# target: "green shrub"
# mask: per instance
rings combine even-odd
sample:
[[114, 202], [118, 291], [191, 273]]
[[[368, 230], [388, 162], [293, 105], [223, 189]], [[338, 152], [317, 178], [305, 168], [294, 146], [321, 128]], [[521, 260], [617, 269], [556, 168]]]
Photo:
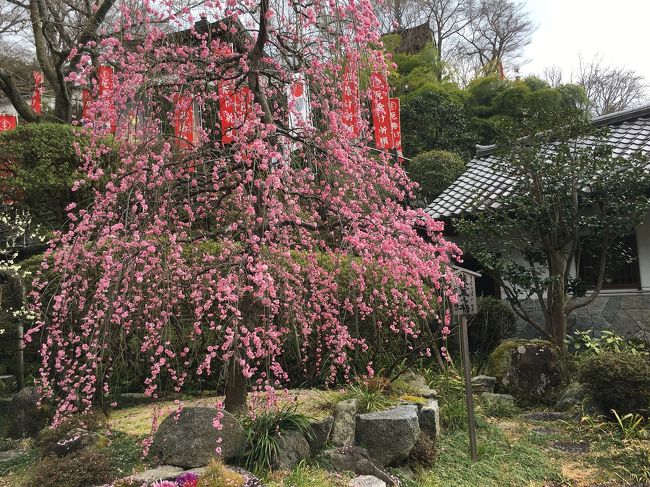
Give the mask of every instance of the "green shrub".
[[423, 205], [430, 203], [464, 172], [465, 165], [461, 157], [452, 152], [437, 150], [420, 153], [409, 162], [409, 173], [413, 180], [420, 184], [420, 193]]
[[629, 353], [633, 355], [650, 355], [650, 351], [647, 343], [634, 339], [627, 339], [608, 330], [602, 331], [598, 336], [591, 330], [582, 331], [577, 330], [567, 337], [567, 347], [574, 352], [574, 355], [599, 354], [604, 352], [623, 353]]
[[276, 434], [291, 431], [298, 431], [306, 436], [310, 434], [310, 426], [309, 419], [305, 416], [296, 412], [294, 408], [285, 407], [281, 409], [270, 409], [262, 411], [251, 417], [247, 417], [241, 422], [247, 435], [247, 443], [241, 461], [245, 468], [257, 474], [263, 474], [269, 470], [276, 457], [278, 451], [277, 438]]
[[70, 125], [42, 123], [44, 124], [21, 124], [14, 130], [0, 133], [0, 171], [10, 175], [3, 179], [3, 192], [12, 199], [19, 201], [34, 215], [38, 216], [38, 222], [57, 229], [66, 219], [64, 208], [75, 198], [70, 189], [74, 181], [79, 179], [78, 169], [81, 161], [73, 145], [79, 140], [75, 133], [78, 129]]
[[25, 483], [23, 487], [85, 487], [105, 484], [114, 478], [109, 456], [104, 452], [93, 449], [85, 449], [61, 458], [53, 456], [46, 457], [41, 460]]
[[43, 451], [47, 453], [51, 452], [57, 443], [68, 438], [70, 432], [75, 429], [82, 429], [91, 432], [103, 431], [106, 427], [106, 418], [104, 414], [100, 412], [95, 412], [91, 414], [80, 414], [69, 417], [62, 423], [55, 428], [46, 428], [41, 431], [37, 440], [36, 445]]
[[580, 364], [580, 382], [584, 384], [594, 404], [598, 406], [603, 413], [610, 414], [611, 410], [615, 410], [620, 414], [647, 412], [650, 405], [650, 359], [646, 356], [627, 353], [619, 353], [607, 352], [596, 355], [585, 357]]
[[469, 346], [474, 358], [474, 365], [482, 365], [496, 348], [502, 340], [513, 337], [516, 332], [517, 317], [507, 304], [500, 300], [490, 297], [483, 297], [478, 300], [478, 307], [477, 312], [468, 329], [468, 336]]

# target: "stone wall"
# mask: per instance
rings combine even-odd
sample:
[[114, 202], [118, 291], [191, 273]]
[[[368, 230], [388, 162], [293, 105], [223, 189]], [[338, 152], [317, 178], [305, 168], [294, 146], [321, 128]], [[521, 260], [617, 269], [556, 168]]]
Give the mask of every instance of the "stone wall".
[[[569, 324], [570, 330], [576, 329], [583, 330], [591, 329], [597, 332], [604, 330], [610, 330], [621, 336], [629, 338], [635, 337], [641, 339], [650, 340], [650, 293], [646, 294], [639, 293], [633, 294], [611, 294], [599, 296], [588, 306], [574, 310], [569, 317]], [[528, 313], [537, 320], [543, 324], [543, 319], [537, 302], [533, 300], [527, 300], [524, 304]], [[522, 321], [518, 325], [518, 335], [524, 338], [533, 338], [538, 337], [538, 333], [528, 324]]]

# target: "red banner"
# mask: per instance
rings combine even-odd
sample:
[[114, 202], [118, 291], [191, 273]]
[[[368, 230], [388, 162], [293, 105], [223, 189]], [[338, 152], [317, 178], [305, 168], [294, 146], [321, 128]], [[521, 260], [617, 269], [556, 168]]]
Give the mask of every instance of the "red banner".
[[10, 114], [0, 114], [0, 132], [11, 130], [17, 128], [17, 116]]
[[289, 110], [289, 126], [290, 130], [297, 130], [311, 126], [311, 112], [309, 102], [308, 86], [303, 73], [295, 73], [293, 77], [293, 82], [287, 86], [287, 94]]
[[343, 109], [342, 122], [350, 132], [351, 136], [356, 137], [360, 136], [360, 110], [358, 77], [354, 66], [349, 59], [345, 68], [343, 82]]
[[393, 149], [393, 143], [389, 107], [388, 84], [386, 78], [383, 74], [375, 72], [371, 74], [370, 82], [373, 123], [375, 135], [376, 149]]
[[99, 96], [112, 93], [113, 89], [113, 69], [111, 66], [107, 66], [99, 66], [97, 70], [97, 74], [99, 85]]
[[176, 93], [173, 98], [174, 106], [174, 112], [173, 116], [174, 122], [174, 132], [179, 147], [184, 148], [188, 148], [192, 146], [196, 139], [194, 112], [194, 103], [192, 97]]
[[37, 114], [42, 114], [42, 103], [43, 81], [43, 76], [42, 72], [34, 71], [32, 73], [34, 80], [34, 91], [32, 97], [31, 103], [31, 107]]
[[[98, 89], [100, 97], [112, 95], [114, 86], [114, 78], [113, 67], [104, 65], [98, 67], [97, 74], [99, 89]], [[109, 115], [110, 130], [113, 135], [116, 131], [117, 117], [112, 106]]]
[[236, 131], [239, 125], [243, 123], [252, 103], [252, 94], [250, 90], [247, 86], [243, 86], [235, 92], [235, 84], [234, 80], [229, 80], [218, 85], [219, 94], [220, 112], [222, 135], [222, 143], [227, 144], [232, 142]]
[[398, 157], [401, 163], [402, 150], [401, 137], [400, 103], [399, 98], [389, 98], [390, 115], [391, 123], [391, 133], [393, 141], [393, 148], [397, 149]]

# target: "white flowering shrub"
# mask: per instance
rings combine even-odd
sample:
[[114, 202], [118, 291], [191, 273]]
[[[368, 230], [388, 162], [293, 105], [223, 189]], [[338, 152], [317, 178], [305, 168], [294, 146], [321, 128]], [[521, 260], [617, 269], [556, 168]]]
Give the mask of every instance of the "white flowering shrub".
[[[35, 316], [26, 308], [25, 297], [24, 280], [29, 276], [29, 272], [21, 267], [18, 261], [21, 250], [37, 244], [41, 244], [46, 241], [46, 236], [39, 225], [34, 224], [29, 212], [13, 204], [4, 203], [0, 201], [0, 317], [0, 335], [5, 335], [8, 321], [33, 323]], [[10, 289], [13, 296], [8, 296]], [[21, 296], [15, 296], [17, 292]]]

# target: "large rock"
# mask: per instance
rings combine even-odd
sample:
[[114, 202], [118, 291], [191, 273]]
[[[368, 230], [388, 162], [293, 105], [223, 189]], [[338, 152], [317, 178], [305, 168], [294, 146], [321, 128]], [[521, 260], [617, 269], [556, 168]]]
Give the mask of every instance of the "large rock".
[[426, 398], [433, 398], [437, 397], [437, 392], [433, 389], [430, 388], [424, 376], [415, 373], [410, 371], [403, 374], [400, 379], [410, 390], [409, 392], [414, 395]]
[[384, 481], [387, 485], [392, 486], [398, 485], [397, 480], [392, 476], [370, 457], [367, 451], [363, 448], [355, 446], [348, 446], [324, 451], [319, 458], [321, 465], [331, 470], [338, 472], [351, 472], [357, 475], [370, 475], [378, 478]]
[[52, 408], [46, 404], [39, 406], [40, 395], [35, 387], [25, 387], [13, 396], [8, 406], [8, 417], [9, 419], [8, 432], [10, 436], [15, 438], [36, 436], [51, 420], [53, 413]]
[[[216, 451], [218, 445], [221, 449], [221, 458], [228, 459], [238, 456], [242, 451], [246, 442], [246, 436], [241, 424], [229, 413], [224, 411], [221, 421], [222, 429], [218, 431], [213, 425], [213, 421], [216, 415], [216, 409], [207, 407], [189, 407], [182, 410], [176, 421], [175, 414], [171, 414], [162, 422], [155, 435], [150, 451], [152, 455], [164, 464], [187, 468], [193, 468], [207, 465], [211, 459], [217, 456]], [[221, 442], [217, 443], [219, 437]]]
[[438, 438], [440, 434], [440, 417], [438, 400], [433, 399], [428, 399], [426, 403], [421, 408], [419, 412], [419, 426], [422, 432], [428, 435], [432, 438]]
[[333, 416], [327, 416], [326, 418], [316, 421], [310, 423], [310, 433], [307, 438], [312, 452], [316, 452], [322, 450], [326, 445], [330, 435], [334, 421]]
[[496, 391], [513, 395], [522, 404], [533, 404], [538, 403], [551, 404], [555, 401], [558, 389], [562, 383], [562, 369], [559, 349], [550, 342], [541, 340], [508, 340], [500, 344], [490, 356], [487, 369], [488, 373], [496, 377]]
[[357, 408], [357, 402], [355, 398], [350, 400], [342, 401], [336, 404], [333, 416], [333, 423], [330, 436], [331, 443], [335, 446], [348, 446], [354, 444], [355, 436]]
[[310, 456], [310, 446], [307, 440], [301, 432], [290, 430], [275, 435], [277, 443], [277, 453], [273, 463], [273, 468], [279, 470], [291, 470], [301, 462]]
[[407, 458], [420, 433], [418, 418], [418, 409], [416, 405], [403, 405], [389, 410], [359, 415], [357, 419], [356, 434], [356, 443], [366, 449], [371, 457], [383, 465], [396, 465]]

